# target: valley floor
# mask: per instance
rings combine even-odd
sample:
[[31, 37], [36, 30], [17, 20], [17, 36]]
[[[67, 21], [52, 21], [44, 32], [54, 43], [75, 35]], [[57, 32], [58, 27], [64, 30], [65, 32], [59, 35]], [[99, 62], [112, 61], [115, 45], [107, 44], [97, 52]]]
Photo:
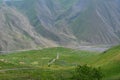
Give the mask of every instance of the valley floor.
[[[72, 75], [73, 75], [75, 67], [80, 64], [81, 65], [87, 64], [87, 65], [95, 67], [101, 67], [102, 70], [105, 75], [104, 79], [102, 80], [120, 80], [120, 62], [119, 64], [120, 58], [120, 47], [115, 47], [109, 50], [105, 51], [103, 52], [105, 53], [98, 54], [101, 52], [92, 52], [76, 50], [67, 48], [63, 48], [59, 47], [60, 48], [48, 48], [40, 50], [35, 50], [19, 52], [8, 54], [4, 54], [0, 55], [0, 80], [70, 80]], [[58, 59], [50, 65], [48, 65], [49, 62], [56, 58], [57, 54], [59, 54], [59, 59]]]

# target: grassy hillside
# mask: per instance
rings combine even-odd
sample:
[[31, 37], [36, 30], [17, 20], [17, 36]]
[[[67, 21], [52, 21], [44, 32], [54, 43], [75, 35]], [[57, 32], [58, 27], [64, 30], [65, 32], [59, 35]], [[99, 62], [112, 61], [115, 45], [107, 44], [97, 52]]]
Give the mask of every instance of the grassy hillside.
[[[120, 46], [116, 46], [106, 51], [98, 56], [98, 59], [96, 59], [95, 65], [103, 66], [102, 67], [106, 75], [107, 76], [109, 77], [108, 80], [111, 80], [109, 79], [113, 78], [113, 80], [119, 80], [120, 79]], [[118, 78], [119, 78], [119, 79], [115, 79]]]
[[[105, 75], [105, 80], [109, 80], [111, 79], [116, 80], [114, 79], [119, 80], [120, 76], [120, 68], [119, 70], [120, 64], [118, 64], [120, 56], [120, 46], [116, 47], [115, 47], [101, 54], [93, 52], [81, 51], [65, 48], [60, 48], [62, 47], [56, 48], [48, 48], [40, 50], [36, 50], [21, 52], [8, 54], [6, 55], [1, 55], [0, 58], [0, 79], [5, 80], [32, 80], [30, 79], [35, 80], [70, 80], [71, 76], [72, 74], [73, 76], [73, 71], [76, 65], [81, 64], [81, 65], [86, 64], [90, 65], [91, 66], [96, 67], [100, 66], [102, 68], [103, 72]], [[53, 59], [56, 58], [57, 54], [59, 54], [59, 59], [54, 62], [50, 67], [48, 67], [48, 63]]]
[[10, 61], [10, 63], [15, 64], [19, 64], [20, 62], [24, 62], [24, 65], [28, 65], [34, 67], [39, 67], [44, 66], [42, 67], [47, 67], [47, 65], [50, 60], [54, 58], [56, 58], [57, 53], [59, 53], [60, 57], [60, 60], [57, 61], [56, 64], [53, 65], [53, 67], [55, 66], [62, 67], [64, 66], [71, 67], [72, 64], [73, 66], [77, 64], [88, 63], [88, 64], [91, 63], [92, 60], [89, 59], [93, 59], [92, 57], [96, 56], [96, 54], [91, 52], [83, 51], [74, 50], [65, 48], [46, 48], [48, 49], [39, 50], [35, 51], [37, 50], [23, 52], [10, 54], [6, 55], [2, 55], [0, 56], [1, 60], [2, 58], [8, 61]]

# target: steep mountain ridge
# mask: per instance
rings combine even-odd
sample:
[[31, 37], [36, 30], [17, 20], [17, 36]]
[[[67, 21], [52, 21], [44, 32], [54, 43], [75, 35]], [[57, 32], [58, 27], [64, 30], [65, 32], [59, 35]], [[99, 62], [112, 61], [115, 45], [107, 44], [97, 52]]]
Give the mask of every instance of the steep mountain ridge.
[[[28, 37], [29, 34], [30, 41], [29, 43], [23, 42], [28, 40], [21, 39], [24, 41], [19, 42], [19, 40], [15, 40], [17, 44], [21, 43], [21, 45], [25, 45], [24, 43], [29, 44], [30, 42], [31, 46], [28, 46], [32, 48], [39, 47], [44, 47], [48, 46], [51, 47], [56, 46], [79, 47], [79, 45], [115, 45], [120, 43], [120, 17], [120, 10], [119, 5], [120, 1], [118, 0], [99, 0], [101, 1], [95, 0], [32, 0], [26, 1], [28, 0], [22, 0], [18, 1], [12, 0], [14, 1], [6, 1], [7, 7], [10, 8], [8, 11], [10, 13], [10, 9], [15, 11], [10, 14], [14, 15], [15, 15], [16, 12], [20, 14], [17, 17], [22, 14], [22, 17], [20, 20], [21, 23], [17, 22], [15, 26], [13, 22], [16, 21], [12, 15], [12, 17], [8, 20], [12, 22], [11, 18], [13, 19], [13, 21], [11, 25], [6, 25], [10, 27], [12, 24], [14, 27], [12, 30], [19, 31], [22, 36], [26, 36], [26, 32]], [[4, 45], [5, 42], [1, 42], [2, 46]], [[10, 30], [8, 27], [6, 31]], [[25, 21], [21, 19], [25, 18]], [[9, 37], [7, 36], [3, 35], [7, 38]], [[6, 42], [10, 42], [7, 39]], [[14, 42], [10, 44], [14, 45]], [[19, 25], [21, 24], [25, 24], [25, 25]], [[15, 30], [16, 28], [20, 30]], [[32, 31], [29, 31], [29, 27], [30, 29]], [[11, 32], [9, 32], [13, 34], [15, 33]], [[26, 22], [27, 20], [27, 23], [23, 23]], [[26, 24], [30, 24], [28, 25], [27, 26]], [[3, 38], [0, 39], [1, 41]], [[20, 47], [16, 48], [19, 49], [19, 48]], [[28, 48], [27, 47], [23, 47], [26, 48]], [[22, 31], [24, 30], [25, 32]]]
[[[120, 42], [119, 31], [120, 33], [119, 21], [119, 12], [118, 0], [106, 0], [102, 1], [90, 0], [92, 1], [86, 0], [77, 0], [70, 6], [67, 9], [60, 5], [55, 5], [60, 3], [60, 1], [57, 1], [55, 4], [55, 1], [49, 0], [38, 0], [39, 2], [38, 4], [37, 8], [39, 20], [41, 23], [41, 25], [50, 31], [54, 33], [57, 32], [56, 35], [64, 36], [66, 37], [64, 38], [70, 37], [71, 41], [79, 41], [76, 43], [81, 43], [97, 44], [117, 44]], [[63, 35], [57, 34], [58, 32], [62, 32]], [[41, 4], [39, 4], [39, 3], [43, 3]], [[61, 41], [64, 42], [64, 41], [65, 40]], [[44, 11], [43, 9], [44, 7]], [[68, 35], [66, 36], [64, 35]], [[71, 37], [69, 36], [73, 36]], [[48, 3], [50, 4], [47, 4]], [[66, 4], [67, 6], [67, 3]], [[63, 37], [62, 38], [63, 40]]]
[[[114, 19], [115, 18], [119, 18], [119, 17], [111, 17], [114, 15], [116, 15], [116, 12], [113, 11], [116, 10], [120, 7], [115, 7], [112, 5], [119, 5], [115, 2], [118, 0], [105, 0], [103, 1], [95, 1], [97, 2], [93, 1], [94, 2], [90, 1], [93, 2], [88, 4], [90, 5], [88, 5], [86, 10], [85, 11], [81, 13], [81, 15], [77, 17], [77, 18], [72, 24], [72, 26], [75, 25], [78, 27], [76, 28], [71, 28], [74, 30], [74, 34], [81, 40], [82, 39], [93, 44], [118, 44], [120, 40], [119, 39], [118, 35], [115, 33], [115, 29], [116, 30], [114, 25], [109, 25], [112, 24], [113, 24], [112, 18]], [[111, 18], [111, 19], [107, 19], [106, 17], [107, 17]], [[110, 9], [111, 6], [114, 9]], [[117, 12], [118, 15], [120, 13], [118, 12]], [[115, 21], [118, 22], [119, 22], [119, 20]], [[107, 6], [108, 8], [108, 9], [106, 8]], [[79, 34], [80, 32], [81, 34], [81, 35]], [[117, 27], [119, 27], [118, 25]], [[107, 12], [108, 11], [110, 12]], [[119, 33], [119, 30], [118, 31]]]
[[28, 19], [22, 14], [15, 9], [16, 8], [11, 8], [7, 6], [3, 6], [5, 7], [1, 7], [0, 12], [0, 38], [1, 36], [0, 41], [0, 49], [3, 50], [10, 50], [25, 49], [29, 49], [39, 47], [47, 46], [52, 45], [50, 46], [54, 45], [52, 44], [53, 42], [47, 39], [46, 39], [39, 34], [35, 32], [37, 31], [34, 30], [34, 28], [30, 23]]
[[[119, 13], [120, 15], [118, 8], [119, 10], [119, 6], [118, 0], [107, 0], [101, 1], [91, 0], [75, 0], [71, 7], [70, 5], [69, 8], [64, 12], [60, 12], [60, 11], [64, 10], [63, 6], [59, 5], [57, 5], [58, 8], [59, 6], [59, 9], [55, 9], [52, 11], [50, 7], [45, 4], [45, 0], [43, 5], [47, 6], [47, 10], [43, 6], [42, 8], [44, 8], [44, 11], [41, 10], [43, 9], [38, 9], [42, 15], [39, 14], [39, 16], [45, 16], [45, 17], [41, 18], [40, 19], [41, 23], [43, 23], [42, 25], [48, 28], [51, 26], [55, 33], [55, 30], [53, 29], [57, 28], [57, 32], [59, 31], [63, 33], [71, 36], [72, 35], [75, 37], [73, 38], [75, 41], [79, 41], [76, 43], [87, 42], [85, 43], [96, 44], [117, 44], [120, 42], [119, 31], [120, 33], [119, 20]], [[56, 16], [57, 14], [54, 13], [56, 11], [58, 14], [59, 12], [58, 16]], [[52, 12], [51, 15], [49, 15], [50, 10], [51, 12]], [[55, 2], [51, 0], [52, 4], [53, 3]], [[46, 11], [49, 10], [48, 12], [45, 12], [45, 9]], [[48, 25], [43, 25], [47, 23]], [[48, 14], [44, 14], [44, 13], [48, 13]], [[55, 7], [52, 8], [56, 8], [56, 7], [55, 5]], [[47, 2], [49, 1], [46, 0], [46, 1]], [[57, 1], [58, 3], [60, 2], [58, 1]], [[41, 1], [43, 0], [38, 0]], [[50, 20], [49, 18], [50, 17]]]

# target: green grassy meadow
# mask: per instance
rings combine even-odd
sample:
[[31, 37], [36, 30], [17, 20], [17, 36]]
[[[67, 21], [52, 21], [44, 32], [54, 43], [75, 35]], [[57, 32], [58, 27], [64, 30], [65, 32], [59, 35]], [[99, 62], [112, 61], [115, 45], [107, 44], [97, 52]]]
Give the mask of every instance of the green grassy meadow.
[[[120, 46], [116, 46], [118, 47], [113, 47], [113, 48], [102, 53], [93, 52], [83, 51], [66, 48], [59, 47], [55, 48], [47, 48], [40, 50], [35, 50], [20, 52], [12, 53], [8, 54], [4, 54], [0, 55], [0, 80], [70, 80], [70, 79], [74, 72], [75, 67], [80, 64], [81, 65], [87, 64], [88, 65], [94, 67], [101, 67], [102, 71], [104, 74], [104, 79], [102, 80], [120, 80]], [[49, 67], [48, 64], [52, 59], [56, 58], [56, 55], [59, 54], [59, 59], [57, 60]]]

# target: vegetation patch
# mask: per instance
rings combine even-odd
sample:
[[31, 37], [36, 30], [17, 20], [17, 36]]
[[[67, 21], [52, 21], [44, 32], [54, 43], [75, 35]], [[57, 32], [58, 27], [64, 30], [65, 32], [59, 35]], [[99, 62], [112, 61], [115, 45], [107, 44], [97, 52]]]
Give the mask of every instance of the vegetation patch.
[[[119, 61], [120, 55], [119, 57], [120, 51], [119, 45], [118, 47], [113, 48], [103, 53], [99, 54], [95, 52], [89, 52], [85, 51], [75, 50], [72, 49], [59, 47], [55, 48], [47, 48], [40, 50], [36, 50], [20, 52], [9, 54], [4, 55], [0, 55], [0, 79], [5, 80], [46, 80], [119, 80], [120, 78], [120, 66]], [[56, 59], [49, 67], [48, 64], [52, 59]], [[101, 67], [101, 69], [97, 68], [100, 67]], [[59, 56], [58, 58], [58, 54], [59, 52]], [[76, 66], [79, 65], [81, 66]], [[104, 73], [104, 77], [103, 75]], [[71, 77], [72, 75], [72, 79]], [[85, 65], [86, 64], [88, 65]], [[79, 78], [81, 79], [78, 79]]]

